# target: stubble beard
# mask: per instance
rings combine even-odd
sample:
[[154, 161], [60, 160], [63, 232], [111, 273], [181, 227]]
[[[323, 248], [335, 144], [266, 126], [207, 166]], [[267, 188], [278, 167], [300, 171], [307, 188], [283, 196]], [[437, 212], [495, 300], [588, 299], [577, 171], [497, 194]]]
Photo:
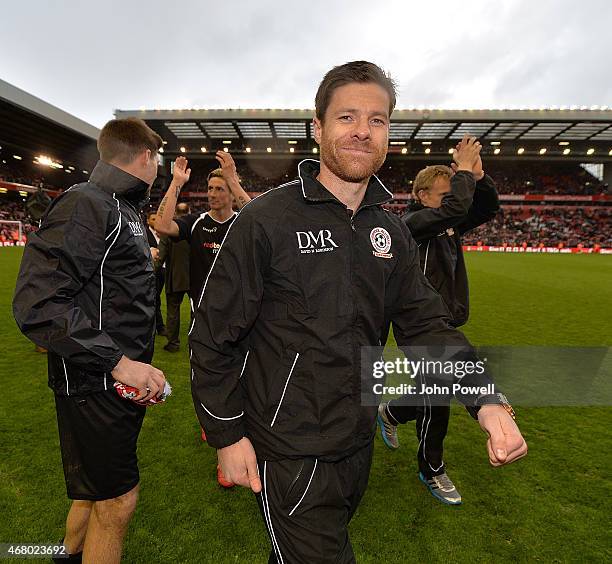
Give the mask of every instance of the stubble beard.
[[[321, 160], [332, 173], [343, 181], [351, 183], [360, 183], [368, 179], [378, 171], [384, 162], [386, 155], [386, 150], [378, 148], [372, 144], [365, 144], [359, 145], [341, 140], [333, 141], [322, 137], [320, 146], [321, 154]], [[352, 156], [340, 150], [345, 146], [354, 146], [358, 148], [363, 148], [373, 153]]]

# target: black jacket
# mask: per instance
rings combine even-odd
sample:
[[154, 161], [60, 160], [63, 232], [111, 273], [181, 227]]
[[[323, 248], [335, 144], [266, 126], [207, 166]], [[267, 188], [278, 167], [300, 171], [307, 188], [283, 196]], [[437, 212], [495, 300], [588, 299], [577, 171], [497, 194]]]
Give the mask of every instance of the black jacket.
[[185, 240], [176, 242], [167, 236], [161, 236], [159, 243], [159, 256], [158, 263], [166, 265], [165, 270], [165, 289], [166, 293], [189, 292], [190, 278], [190, 244]]
[[[261, 459], [313, 456], [326, 460], [339, 460], [368, 444], [374, 436], [376, 407], [361, 406], [361, 346], [377, 346], [385, 318], [393, 320], [398, 344], [427, 345], [435, 344], [458, 345], [474, 357], [474, 353], [463, 335], [449, 326], [449, 313], [440, 296], [433, 290], [420, 270], [417, 247], [403, 221], [380, 207], [393, 196], [373, 176], [360, 208], [351, 216], [350, 211], [316, 180], [319, 162], [307, 160], [299, 164], [300, 179], [263, 194], [245, 206], [229, 230], [215, 260], [196, 307], [195, 323], [189, 335], [192, 352], [192, 393], [197, 414], [212, 447], [223, 448], [248, 435]], [[486, 384], [489, 378], [475, 375], [471, 383]], [[473, 406], [476, 397], [466, 396], [457, 398]]]
[[469, 292], [467, 274], [462, 250], [461, 235], [493, 219], [499, 210], [499, 198], [493, 181], [488, 175], [475, 184], [472, 173], [460, 171], [451, 178], [451, 191], [443, 197], [441, 208], [429, 208], [415, 202], [402, 218], [419, 246], [421, 269], [436, 291], [441, 294], [452, 315], [452, 323], [456, 328], [466, 323], [469, 315]]
[[148, 186], [144, 182], [109, 164], [99, 161], [91, 174], [89, 182], [73, 186], [53, 201], [42, 220], [40, 229], [30, 236], [24, 252], [13, 303], [14, 316], [22, 332], [36, 344], [48, 349], [49, 386], [59, 395], [86, 394], [110, 388], [114, 382], [110, 373], [123, 355], [131, 359], [147, 363], [151, 361], [153, 348], [155, 285], [151, 255], [139, 210], [148, 199]]

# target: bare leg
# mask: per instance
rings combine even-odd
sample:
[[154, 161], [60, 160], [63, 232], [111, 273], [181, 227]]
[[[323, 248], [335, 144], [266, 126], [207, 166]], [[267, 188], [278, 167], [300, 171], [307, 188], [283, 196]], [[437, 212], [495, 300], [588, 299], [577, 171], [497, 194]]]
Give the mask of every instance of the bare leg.
[[91, 514], [84, 547], [83, 562], [87, 564], [118, 564], [121, 559], [123, 541], [131, 518], [135, 510], [138, 497], [139, 486], [137, 486], [120, 497], [102, 501], [95, 502]]
[[88, 526], [90, 515], [93, 505], [93, 501], [78, 500], [74, 500], [69, 511], [66, 522], [66, 530], [63, 543], [66, 547], [68, 554], [74, 554], [82, 551]]

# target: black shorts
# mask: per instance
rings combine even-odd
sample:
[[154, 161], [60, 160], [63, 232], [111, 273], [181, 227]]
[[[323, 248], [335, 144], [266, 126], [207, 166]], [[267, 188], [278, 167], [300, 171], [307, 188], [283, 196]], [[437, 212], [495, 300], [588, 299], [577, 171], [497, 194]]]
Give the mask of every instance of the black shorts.
[[134, 488], [139, 483], [139, 474], [137, 462], [137, 440], [143, 421], [146, 408], [120, 397], [113, 387], [109, 390], [82, 396], [55, 396], [56, 408], [63, 465], [68, 497], [72, 499], [97, 501], [119, 497]]

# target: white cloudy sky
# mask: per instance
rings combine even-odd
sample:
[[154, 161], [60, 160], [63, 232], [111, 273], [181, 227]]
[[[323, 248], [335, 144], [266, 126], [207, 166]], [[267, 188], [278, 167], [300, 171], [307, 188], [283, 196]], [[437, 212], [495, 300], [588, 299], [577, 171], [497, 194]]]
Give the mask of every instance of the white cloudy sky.
[[202, 107], [206, 108], [311, 108], [320, 77], [332, 66], [351, 60], [366, 59], [378, 63], [391, 73], [401, 87], [398, 107], [493, 108], [528, 106], [612, 105], [612, 3], [608, 0], [300, 0], [199, 0], [167, 1], [92, 0], [7, 0], [2, 3], [2, 31], [0, 50], [0, 78], [9, 82], [99, 127], [111, 117], [114, 109]]

